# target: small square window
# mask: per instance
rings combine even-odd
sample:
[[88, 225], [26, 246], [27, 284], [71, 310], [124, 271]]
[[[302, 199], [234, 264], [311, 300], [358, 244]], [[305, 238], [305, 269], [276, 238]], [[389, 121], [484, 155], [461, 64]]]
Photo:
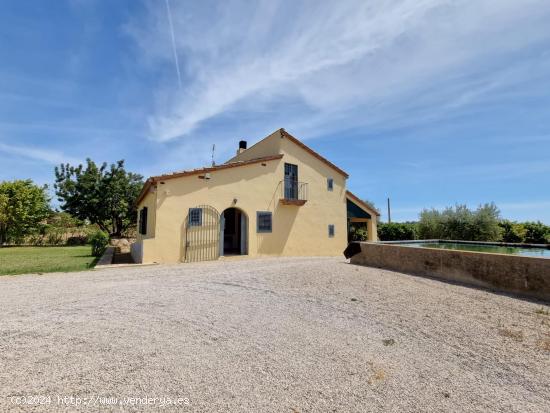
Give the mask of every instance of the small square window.
[[189, 226], [201, 226], [202, 224], [202, 208], [190, 208], [189, 211], [189, 215], [188, 222]]
[[333, 191], [333, 178], [327, 178], [327, 190], [329, 191]]
[[329, 224], [328, 227], [328, 235], [330, 238], [334, 237], [335, 233], [335, 226], [333, 224]]
[[268, 233], [272, 232], [272, 212], [266, 211], [258, 211], [257, 214], [257, 232], [260, 233]]

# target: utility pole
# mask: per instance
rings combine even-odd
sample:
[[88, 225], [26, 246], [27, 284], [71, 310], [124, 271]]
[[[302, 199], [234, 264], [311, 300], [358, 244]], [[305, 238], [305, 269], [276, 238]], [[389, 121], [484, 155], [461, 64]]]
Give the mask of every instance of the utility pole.
[[388, 196], [387, 201], [387, 207], [388, 219], [388, 223], [391, 223], [391, 212], [390, 203], [390, 199]]

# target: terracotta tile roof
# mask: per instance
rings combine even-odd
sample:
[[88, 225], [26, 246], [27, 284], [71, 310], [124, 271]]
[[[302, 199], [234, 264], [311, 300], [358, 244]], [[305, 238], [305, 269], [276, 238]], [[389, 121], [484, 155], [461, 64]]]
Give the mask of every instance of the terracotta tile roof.
[[373, 208], [358, 197], [354, 194], [348, 190], [346, 190], [346, 196], [352, 201], [362, 208], [370, 212], [373, 212], [375, 215], [380, 216], [380, 212]]
[[212, 172], [237, 167], [280, 159], [284, 156], [281, 154], [276, 155], [252, 159], [244, 161], [237, 161], [218, 165], [210, 167], [198, 168], [197, 169], [180, 171], [156, 176], [149, 177], [146, 181], [137, 199], [136, 204], [139, 204], [148, 192], [150, 187], [158, 182], [171, 179]]
[[287, 132], [286, 132], [284, 128], [281, 128], [280, 131], [282, 135], [290, 140], [294, 143], [299, 146], [318, 159], [347, 178], [350, 176], [344, 171], [322, 156], [293, 136]]

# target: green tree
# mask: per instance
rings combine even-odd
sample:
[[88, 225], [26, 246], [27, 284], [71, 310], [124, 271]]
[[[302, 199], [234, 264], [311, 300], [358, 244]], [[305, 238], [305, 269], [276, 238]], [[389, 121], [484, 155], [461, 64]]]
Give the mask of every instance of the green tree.
[[431, 210], [426, 209], [422, 210], [420, 214], [420, 218], [418, 224], [418, 235], [420, 239], [443, 239], [443, 229], [441, 213], [437, 210], [432, 208]]
[[92, 160], [87, 159], [86, 166], [81, 165], [74, 167], [67, 164], [55, 168], [56, 181], [55, 185], [56, 193], [61, 204], [61, 209], [81, 220], [85, 220], [97, 225], [112, 236], [121, 236], [130, 226], [135, 224], [137, 216], [135, 202], [143, 185], [143, 176], [125, 171], [123, 159], [109, 166], [105, 163], [98, 167]]
[[23, 239], [25, 236], [39, 231], [43, 221], [50, 213], [49, 200], [46, 186], [41, 187], [36, 185], [30, 180], [17, 180], [13, 181], [4, 181], [0, 183], [0, 245], [6, 242], [17, 242]]
[[469, 240], [478, 241], [500, 241], [502, 236], [502, 231], [499, 225], [500, 219], [500, 211], [494, 203], [488, 203], [478, 207], [476, 211], [472, 214], [472, 218], [469, 231], [467, 235]]
[[66, 229], [78, 227], [83, 226], [84, 222], [72, 216], [66, 212], [62, 212], [54, 211], [48, 218], [46, 223], [50, 226], [60, 228], [66, 228]]
[[380, 213], [380, 211], [376, 206], [374, 202], [367, 199], [363, 199], [361, 200], [371, 208], [379, 213]]
[[460, 240], [483, 241], [497, 241], [501, 239], [501, 229], [499, 225], [500, 219], [500, 212], [494, 203], [480, 205], [475, 211], [472, 211], [464, 205], [457, 205], [453, 207], [447, 207], [442, 211], [434, 210], [423, 210], [420, 215], [420, 219], [418, 225], [418, 234], [421, 239], [439, 239]]
[[515, 222], [508, 220], [502, 220], [499, 224], [502, 231], [502, 241], [512, 243], [524, 243], [527, 234], [527, 230], [523, 224]]
[[378, 238], [382, 241], [411, 240], [414, 240], [418, 238], [417, 231], [417, 224], [412, 222], [399, 223], [393, 222], [391, 223], [379, 223], [377, 228], [378, 232]]
[[550, 227], [545, 225], [542, 222], [538, 221], [536, 222], [524, 222], [523, 225], [526, 229], [525, 242], [530, 243], [539, 244], [550, 243]]

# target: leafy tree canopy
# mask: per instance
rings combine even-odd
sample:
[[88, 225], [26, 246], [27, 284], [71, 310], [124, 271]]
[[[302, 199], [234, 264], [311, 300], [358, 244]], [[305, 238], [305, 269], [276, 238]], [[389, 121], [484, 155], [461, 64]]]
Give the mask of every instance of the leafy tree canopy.
[[63, 164], [55, 168], [56, 181], [55, 188], [62, 210], [81, 220], [85, 220], [97, 225], [112, 236], [121, 236], [130, 226], [135, 224], [137, 216], [135, 206], [135, 202], [143, 185], [143, 179], [141, 175], [125, 171], [123, 159], [109, 166], [105, 163], [99, 166], [88, 158], [85, 166], [79, 165], [75, 167], [68, 164]]
[[414, 240], [418, 238], [417, 233], [418, 229], [416, 223], [397, 223], [394, 222], [390, 223], [382, 223], [378, 224], [378, 238], [382, 241], [407, 240]]
[[376, 207], [375, 203], [367, 199], [362, 199], [362, 201], [375, 211], [380, 212], [380, 210]]
[[6, 181], [0, 182], [0, 245], [6, 242], [11, 242], [20, 240], [25, 236], [37, 231], [40, 228], [41, 224], [50, 213], [49, 200], [46, 186], [41, 187], [36, 185], [30, 180], [16, 180], [14, 181]]
[[423, 210], [420, 214], [420, 220], [418, 224], [418, 231], [421, 239], [441, 239], [460, 240], [483, 241], [498, 241], [501, 239], [500, 212], [494, 203], [481, 205], [474, 211], [470, 210], [464, 205], [458, 205], [446, 208], [442, 211], [434, 210]]

